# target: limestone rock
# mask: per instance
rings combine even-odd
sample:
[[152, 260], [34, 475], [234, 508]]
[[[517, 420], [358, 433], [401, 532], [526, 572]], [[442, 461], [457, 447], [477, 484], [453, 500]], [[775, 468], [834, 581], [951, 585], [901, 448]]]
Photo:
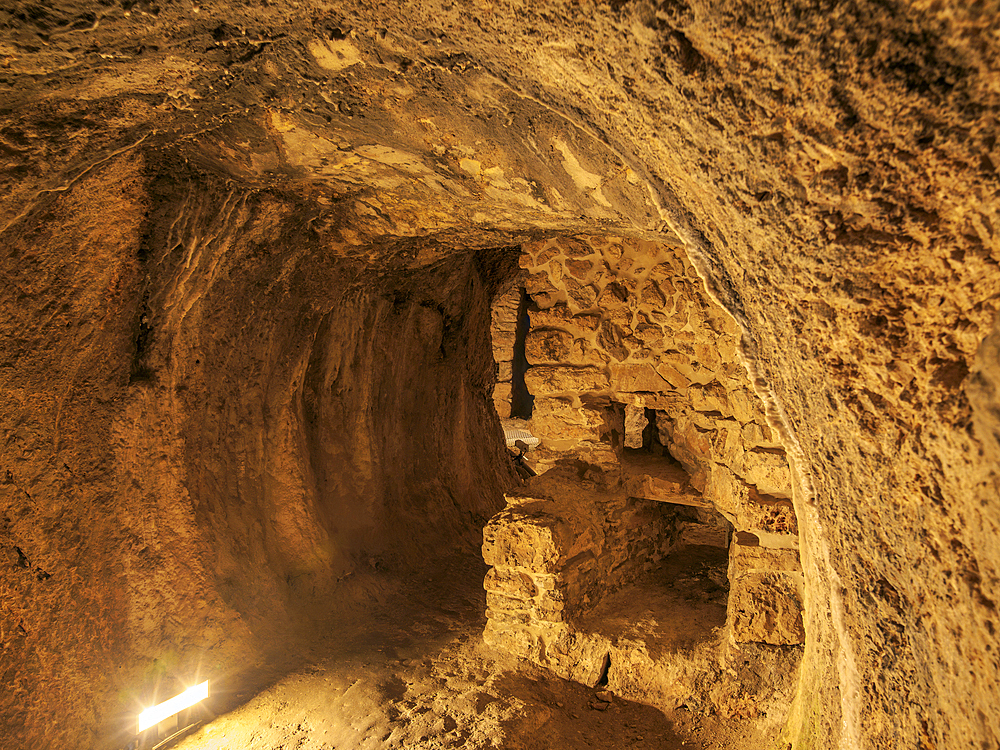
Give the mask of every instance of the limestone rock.
[[577, 441], [583, 440], [599, 442], [606, 429], [606, 416], [604, 410], [573, 406], [570, 402], [562, 399], [536, 396], [532, 420], [532, 429], [548, 448], [555, 442], [570, 439]]
[[758, 491], [765, 494], [786, 498], [791, 498], [791, 477], [787, 460], [783, 452], [777, 453], [751, 450], [743, 453], [740, 465], [733, 467], [734, 471], [747, 483], [755, 486]]
[[740, 575], [730, 576], [731, 583], [729, 605], [733, 636], [737, 643], [755, 642], [776, 645], [790, 645], [803, 643], [805, 636], [803, 624], [801, 600], [795, 576], [783, 573], [751, 571]]
[[598, 333], [597, 341], [605, 351], [607, 351], [615, 360], [622, 361], [628, 357], [629, 351], [624, 342], [624, 336], [620, 328], [610, 320], [606, 320], [601, 323]]
[[[750, 490], [714, 452], [726, 445], [685, 391], [718, 381], [739, 424], [770, 425], [795, 458], [794, 504], [811, 515], [801, 524], [809, 640], [796, 704], [771, 713], [769, 727], [788, 719], [781, 745], [817, 747], [995, 747], [1000, 730], [996, 603], [1000, 564], [994, 360], [997, 311], [998, 71], [995, 4], [847, 2], [826, 13], [792, 2], [559, 3], [541, 9], [510, 4], [374, 3], [79, 3], [8, 3], [3, 14], [0, 209], [2, 461], [4, 683], [0, 699], [6, 742], [17, 747], [112, 747], [120, 696], [146, 691], [150, 655], [179, 648], [178, 664], [210, 659], [214, 669], [265, 661], [288, 645], [311, 611], [345, 594], [350, 573], [397, 561], [401, 569], [476, 532], [511, 480], [491, 405], [490, 303], [525, 266], [538, 308], [568, 303], [566, 258], [592, 260], [600, 326], [586, 342], [610, 362], [666, 363], [673, 392], [656, 404], [677, 426], [666, 437], [697, 485], [712, 490], [737, 513], [751, 513]], [[581, 440], [558, 460], [612, 467], [610, 443]], [[665, 330], [662, 350], [637, 329], [640, 313]], [[706, 668], [707, 694], [724, 685]]]
[[573, 336], [568, 332], [555, 329], [532, 329], [526, 337], [525, 346], [526, 355], [528, 362], [534, 365], [549, 363], [555, 363], [570, 362], [573, 349]]
[[643, 432], [648, 424], [648, 420], [645, 414], [645, 408], [641, 406], [626, 405], [624, 408], [624, 443], [626, 448], [642, 448], [643, 444]]
[[531, 367], [525, 375], [525, 381], [530, 392], [538, 396], [547, 396], [565, 393], [580, 393], [606, 391], [609, 385], [609, 379], [603, 370], [593, 366], [577, 367], [544, 365]]
[[660, 392], [670, 389], [670, 385], [649, 365], [621, 364], [611, 366], [611, 385], [615, 391], [623, 393], [652, 392]]
[[519, 568], [546, 573], [556, 572], [563, 552], [560, 546], [560, 520], [545, 512], [542, 504], [536, 502], [504, 510], [492, 519], [484, 530], [483, 557], [487, 564], [502, 568]]
[[487, 573], [484, 585], [487, 591], [500, 594], [516, 600], [531, 600], [538, 594], [538, 590], [531, 576], [524, 572], [515, 571], [507, 568], [500, 568], [492, 567]]
[[598, 294], [596, 290], [592, 285], [584, 284], [573, 278], [566, 278], [564, 283], [567, 294], [569, 298], [578, 309], [587, 309], [593, 306], [596, 301]]
[[666, 362], [662, 362], [656, 366], [656, 373], [669, 385], [674, 389], [679, 390], [687, 389], [691, 384], [691, 380], [683, 374], [674, 366]]
[[497, 380], [500, 382], [510, 382], [512, 377], [512, 367], [513, 363], [510, 361], [498, 361], [498, 367]]

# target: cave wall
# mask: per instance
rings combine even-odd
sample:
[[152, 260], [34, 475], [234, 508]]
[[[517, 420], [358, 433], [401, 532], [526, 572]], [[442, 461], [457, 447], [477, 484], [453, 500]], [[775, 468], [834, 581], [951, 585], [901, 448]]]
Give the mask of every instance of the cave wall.
[[[217, 174], [220, 153], [228, 164], [199, 235], [217, 213], [238, 212], [244, 188], [295, 194], [291, 233], [323, 232], [362, 261], [374, 237], [444, 236], [467, 248], [516, 245], [547, 231], [595, 231], [600, 223], [679, 239], [709, 291], [734, 318], [756, 389], [795, 464], [793, 490], [805, 570], [807, 655], [787, 741], [810, 747], [990, 747], [1000, 735], [996, 605], [1000, 591], [995, 371], [998, 274], [998, 3], [803, 2], [421, 3], [373, 7], [366, 3], [235, 6], [224, 2], [86, 7], [67, 0], [39, 9], [19, 1], [0, 11], [3, 283], [4, 515], [4, 728], [33, 745], [73, 737], [55, 715], [98, 726], [91, 697], [107, 699], [128, 616], [132, 554], [122, 528], [148, 511], [197, 515], [153, 498], [185, 494], [171, 479], [187, 436], [183, 415], [149, 423], [164, 435], [128, 459], [144, 430], [129, 434], [126, 415], [163, 414], [163, 403], [134, 405], [145, 385], [130, 384], [146, 276], [138, 258], [174, 249], [157, 245], [142, 251], [143, 215], [169, 233], [139, 175], [143, 164]], [[131, 462], [157, 490], [131, 510], [118, 478]], [[227, 493], [239, 488], [239, 454], [226, 448]], [[221, 405], [205, 409], [205, 424], [230, 425]], [[198, 267], [197, 278], [212, 278], [224, 265]], [[167, 551], [169, 566], [198, 557]], [[204, 618], [193, 619], [189, 631], [204, 639]], [[164, 198], [174, 219], [184, 196]]]
[[49, 202], [44, 221], [5, 238], [2, 288], [4, 316], [3, 355], [3, 480], [0, 484], [3, 568], [0, 590], [2, 605], [2, 712], [5, 737], [29, 740], [51, 733], [54, 741], [79, 740], [68, 721], [90, 730], [96, 718], [91, 699], [105, 689], [128, 648], [123, 626], [128, 618], [127, 554], [122, 554], [113, 430], [117, 397], [128, 382], [139, 301], [136, 291], [141, 273], [136, 258], [146, 204], [139, 163], [114, 165], [107, 173], [112, 190], [97, 188]]
[[366, 263], [303, 228], [302, 201], [295, 195], [240, 189], [211, 172], [150, 167], [144, 158], [118, 158], [19, 222], [6, 247], [3, 389], [2, 574], [4, 690], [0, 712], [5, 736], [35, 746], [121, 746], [140, 706], [171, 696], [186, 681], [210, 676], [220, 690], [231, 690], [267, 660], [288, 659], [335, 616], [380, 590], [375, 575], [409, 573], [445, 550], [478, 547], [482, 525], [496, 509], [510, 476], [489, 395], [494, 381], [489, 349], [489, 305], [496, 288], [516, 269], [516, 249], [424, 249], [391, 244], [365, 249]]

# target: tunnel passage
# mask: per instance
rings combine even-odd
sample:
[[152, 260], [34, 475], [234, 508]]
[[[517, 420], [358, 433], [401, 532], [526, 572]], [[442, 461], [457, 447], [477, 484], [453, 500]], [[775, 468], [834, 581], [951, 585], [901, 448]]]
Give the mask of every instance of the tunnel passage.
[[[493, 399], [506, 427], [528, 430], [541, 441], [526, 457], [540, 476], [507, 496], [507, 508], [492, 519], [485, 532], [484, 557], [492, 567], [487, 579], [487, 641], [589, 685], [603, 678], [623, 694], [669, 707], [693, 698], [698, 672], [711, 673], [707, 653], [728, 643], [756, 649], [802, 645], [802, 578], [788, 464], [781, 443], [772, 433], [737, 355], [734, 323], [703, 294], [700, 280], [683, 253], [667, 245], [617, 237], [575, 236], [529, 244], [522, 249], [520, 282], [493, 305], [494, 358], [501, 363], [511, 360], [511, 329], [519, 294], [529, 296], [525, 381], [535, 402], [529, 419], [520, 418], [510, 409], [510, 388], [499, 383]], [[686, 674], [668, 689], [661, 674]], [[621, 666], [648, 661], [639, 671]]]
[[[30, 105], [17, 127], [41, 131], [72, 146], [3, 199], [4, 296], [13, 351], [3, 376], [6, 484], [0, 484], [3, 515], [3, 601], [16, 625], [2, 644], [5, 668], [0, 714], [24, 745], [113, 746], [141, 706], [203, 671], [236, 685], [263, 663], [300, 658], [331, 615], [375, 597], [388, 573], [412, 572], [446, 549], [477, 547], [512, 478], [489, 395], [495, 380], [488, 336], [491, 297], [516, 273], [517, 248], [525, 242], [611, 218], [644, 232], [655, 223], [655, 200], [601, 141], [489, 75], [442, 80], [421, 66], [406, 77], [430, 83], [402, 110], [391, 97], [374, 97], [362, 117], [318, 118], [313, 110], [266, 103], [231, 110], [207, 91], [194, 110], [161, 110], [141, 97], [104, 98], [92, 118], [90, 101], [60, 100], [58, 118]], [[298, 53], [280, 65], [280, 79], [313, 99], [334, 86], [333, 73]], [[467, 93], [509, 103], [513, 127], [499, 127], [464, 107]], [[600, 197], [563, 168], [564, 160], [607, 175]], [[363, 65], [370, 89], [397, 84], [397, 72]], [[447, 120], [450, 135], [432, 148], [425, 139], [428, 118]]]
[[[1000, 736], [1000, 675], [996, 636], [1000, 573], [995, 414], [985, 390], [996, 359], [973, 362], [998, 312], [996, 4], [856, 1], [825, 14], [806, 2], [729, 2], [499, 4], [405, 3], [232, 3], [199, 3], [11, 4], [4, 16], [0, 227], [3, 243], [2, 467], [2, 695], [3, 732], [25, 747], [88, 746], [118, 693], [132, 686], [165, 648], [211, 651], [221, 664], [255, 638], [226, 600], [246, 600], [251, 574], [215, 581], [215, 559], [248, 559], [262, 590], [251, 627], [278, 639], [288, 628], [285, 589], [302, 579], [285, 550], [260, 541], [280, 518], [295, 519], [299, 494], [254, 487], [265, 413], [285, 413], [279, 356], [301, 365], [294, 346], [240, 338], [232, 353], [267, 351], [224, 378], [214, 358], [204, 392], [183, 351], [164, 368], [132, 368], [134, 350], [156, 351], [173, 333], [159, 322], [142, 335], [145, 261], [178, 246], [197, 273], [176, 279], [196, 290], [203, 275], [223, 286], [286, 236], [283, 255], [245, 296], [275, 302], [267, 285], [308, 286], [328, 252], [297, 270], [295, 250], [321, 236], [329, 253], [372, 252], [371, 238], [428, 236], [465, 226], [454, 246], [473, 247], [485, 224], [517, 232], [574, 223], [574, 232], [678, 231], [711, 291], [738, 318], [753, 382], [794, 461], [808, 594], [808, 654], [797, 713], [789, 721], [788, 743], [815, 747], [994, 746]], [[149, 231], [160, 206], [185, 204], [187, 189], [159, 199], [145, 191], [149, 169], [181, 172], [213, 150], [226, 153], [230, 167], [216, 184], [218, 230], [264, 195], [255, 241], [234, 264], [194, 263], [204, 249], [190, 242], [165, 248]], [[776, 561], [775, 543], [792, 524], [782, 483], [754, 481], [735, 455], [699, 467], [698, 439], [734, 434], [735, 425], [712, 427], [706, 411], [660, 407], [674, 422], [657, 419], [693, 480], [718, 497], [757, 489], [737, 534], [736, 550]], [[298, 430], [271, 431], [267, 450], [304, 456]], [[245, 391], [261, 383], [273, 386], [264, 409]], [[202, 332], [227, 337], [224, 317], [204, 320]], [[211, 448], [217, 432], [226, 448], [187, 453], [187, 437]], [[197, 302], [178, 293], [176, 311], [198, 315]], [[773, 437], [740, 422], [743, 441]], [[541, 239], [536, 234], [498, 239], [497, 246]], [[243, 321], [261, 316], [237, 301]], [[200, 453], [216, 465], [199, 474]]]

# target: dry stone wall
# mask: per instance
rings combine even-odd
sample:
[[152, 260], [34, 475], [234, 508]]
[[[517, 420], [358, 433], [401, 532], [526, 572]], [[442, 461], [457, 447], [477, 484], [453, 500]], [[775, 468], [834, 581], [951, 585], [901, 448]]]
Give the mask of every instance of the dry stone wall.
[[573, 625], [609, 591], [613, 591], [657, 565], [677, 542], [683, 525], [676, 511], [662, 504], [603, 492], [590, 483], [581, 484], [575, 474], [556, 468], [533, 482], [530, 487], [507, 494], [507, 508], [492, 518], [484, 531], [483, 557], [491, 567], [485, 580], [488, 618], [484, 636], [488, 643], [543, 665], [564, 677], [593, 686], [600, 680], [608, 647], [606, 642], [582, 632]]
[[[110, 476], [110, 428], [124, 412], [116, 378], [126, 372], [141, 324], [145, 260], [176, 250], [150, 241], [148, 224], [170, 226], [191, 191], [145, 199], [126, 172], [212, 173], [227, 215], [247, 192], [290, 200], [296, 217], [286, 225], [264, 210], [261, 221], [292, 245], [254, 241], [245, 255], [206, 253], [177, 280], [196, 290], [206, 273], [259, 307], [279, 285], [294, 293], [332, 253], [355, 254], [366, 267], [381, 265], [371, 238], [396, 237], [409, 257], [440, 241], [467, 250], [491, 230], [498, 244], [518, 244], [548, 232], [605, 231], [609, 223], [641, 233], [673, 230], [682, 236], [714, 293], [740, 322], [757, 389], [771, 404], [798, 473], [795, 497], [809, 591], [809, 642], [799, 697], [786, 740], [797, 748], [995, 747], [1000, 737], [1000, 651], [996, 647], [1000, 593], [1000, 472], [997, 468], [996, 333], [1000, 280], [997, 3], [856, 1], [824, 5], [796, 0], [536, 3], [338, 3], [197, 3], [91, 4], [62, 0], [44, 4], [7, 3], [4, 9], [0, 207], [10, 334], [6, 338], [3, 415], [11, 421], [0, 492], [12, 510], [3, 579], [20, 617], [5, 631], [4, 734], [22, 746], [101, 746], [77, 736], [102, 722], [100, 706], [117, 692], [90, 675], [112, 673], [134, 646], [109, 640], [146, 587], [115, 527], [120, 506], [137, 519], [161, 512], [171, 450], [135, 452], [144, 458], [141, 493]], [[173, 387], [136, 432], [186, 425]], [[209, 429], [223, 421], [229, 387], [210, 400], [189, 388]], [[263, 255], [275, 262], [250, 285], [227, 272]], [[172, 611], [185, 638], [202, 638], [202, 616]], [[188, 589], [170, 575], [147, 589], [181, 601]], [[295, 274], [292, 256], [315, 236], [326, 238]], [[227, 484], [209, 487], [208, 499], [244, 508]], [[184, 546], [168, 545], [162, 555], [169, 566], [190, 559]], [[257, 349], [251, 325], [244, 345], [220, 344], [233, 354]], [[257, 417], [239, 427], [249, 440], [267, 429]], [[57, 659], [63, 638], [73, 641], [77, 662]], [[236, 525], [217, 530], [224, 543], [245, 533]], [[164, 331], [154, 324], [146, 344], [162, 346]], [[218, 626], [230, 645], [243, 639], [231, 628]], [[105, 250], [131, 248], [108, 262]]]
[[[678, 247], [641, 240], [589, 236], [546, 240], [525, 245], [521, 258], [525, 287], [532, 301], [525, 351], [530, 366], [524, 379], [535, 401], [529, 427], [543, 443], [534, 454], [539, 471], [567, 460], [580, 460], [600, 470], [594, 472], [609, 488], [622, 481], [634, 488], [629, 456], [621, 448], [640, 447], [649, 409], [653, 411], [658, 440], [686, 470], [696, 501], [721, 512], [737, 530], [734, 547], [754, 546], [752, 569], [745, 555], [734, 554], [730, 563], [734, 597], [755, 611], [754, 618], [732, 617], [732, 632], [737, 642], [802, 643], [801, 611], [802, 577], [797, 562], [797, 524], [791, 500], [791, 477], [783, 446], [772, 432], [737, 354], [737, 329], [731, 318], [706, 297], [698, 274]], [[503, 332], [493, 341], [498, 363], [503, 361], [508, 340]], [[494, 320], [508, 314], [509, 299], [494, 305]]]

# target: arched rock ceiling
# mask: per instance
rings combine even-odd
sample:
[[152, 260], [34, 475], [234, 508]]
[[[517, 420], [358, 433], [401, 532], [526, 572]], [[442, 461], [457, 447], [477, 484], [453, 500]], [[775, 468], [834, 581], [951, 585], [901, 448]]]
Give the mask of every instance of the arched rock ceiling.
[[[142, 2], [16, 4], [0, 13], [0, 150], [5, 161], [0, 216], [5, 274], [24, 273], [26, 245], [47, 269], [64, 260], [74, 273], [5, 292], [29, 322], [52, 313], [63, 283], [95, 289], [111, 281], [92, 278], [112, 263], [99, 250], [114, 245], [133, 258], [123, 271], [140, 278], [173, 230], [208, 238], [242, 200], [275, 209], [257, 214], [272, 245], [292, 235], [301, 257], [344, 257], [358, 267], [420, 266], [465, 248], [513, 245], [549, 232], [614, 231], [682, 241], [713, 294], [742, 327], [747, 361], [800, 470], [797, 504], [807, 575], [808, 642], [801, 694], [789, 726], [789, 739], [818, 747], [990, 747], [1000, 736], [1000, 667], [997, 654], [1000, 490], [990, 431], [996, 431], [996, 345], [979, 346], [996, 319], [1000, 291], [997, 122], [1000, 82], [998, 3], [804, 2], [341, 3]], [[139, 308], [134, 278], [110, 310], [133, 318], [100, 317], [100, 295], [79, 304], [127, 362]], [[99, 410], [126, 396], [126, 384], [87, 382]], [[45, 386], [36, 383], [15, 402], [22, 417], [47, 409]], [[19, 343], [42, 368], [52, 352], [41, 335]], [[101, 371], [97, 355], [70, 363], [81, 378]], [[963, 388], [975, 383], [975, 413]]]

